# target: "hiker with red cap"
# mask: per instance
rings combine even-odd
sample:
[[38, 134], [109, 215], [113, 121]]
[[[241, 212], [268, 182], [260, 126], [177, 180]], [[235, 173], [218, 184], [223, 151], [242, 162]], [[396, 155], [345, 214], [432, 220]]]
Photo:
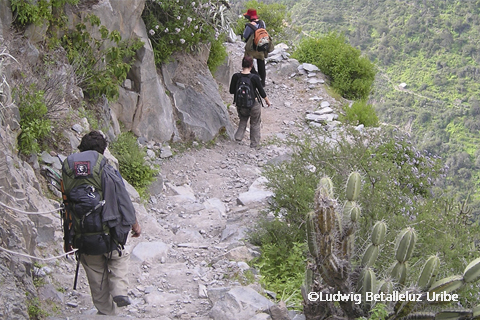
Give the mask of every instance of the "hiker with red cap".
[[[255, 9], [248, 9], [246, 13], [242, 15], [250, 21], [245, 25], [245, 29], [243, 33], [243, 37], [246, 43], [245, 50], [245, 55], [255, 58], [257, 62], [258, 73], [253, 66], [252, 73], [257, 73], [260, 77], [262, 86], [265, 87], [266, 72], [265, 67], [265, 58], [269, 53], [266, 51], [259, 51], [254, 48], [252, 44], [254, 34], [257, 29], [261, 28], [266, 29], [265, 21], [260, 20]], [[269, 52], [272, 50], [268, 50]]]

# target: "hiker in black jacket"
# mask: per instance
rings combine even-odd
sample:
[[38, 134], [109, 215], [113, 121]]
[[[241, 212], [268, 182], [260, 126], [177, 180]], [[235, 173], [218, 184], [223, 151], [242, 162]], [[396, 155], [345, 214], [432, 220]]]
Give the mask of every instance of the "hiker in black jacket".
[[[242, 141], [249, 118], [250, 120], [250, 148], [258, 148], [261, 136], [260, 130], [261, 120], [261, 101], [256, 100], [263, 98], [269, 107], [271, 104], [269, 98], [267, 97], [260, 80], [259, 75], [250, 73], [253, 66], [253, 59], [249, 56], [245, 56], [242, 61], [242, 71], [234, 74], [231, 79], [229, 91], [232, 94], [236, 95], [237, 83], [242, 76], [250, 76], [250, 80], [252, 85], [252, 92], [254, 95], [254, 105], [250, 108], [237, 106], [237, 112], [240, 120], [239, 125], [234, 137], [236, 141]], [[237, 101], [236, 96], [234, 96], [234, 101]], [[260, 96], [258, 98], [257, 91]]]

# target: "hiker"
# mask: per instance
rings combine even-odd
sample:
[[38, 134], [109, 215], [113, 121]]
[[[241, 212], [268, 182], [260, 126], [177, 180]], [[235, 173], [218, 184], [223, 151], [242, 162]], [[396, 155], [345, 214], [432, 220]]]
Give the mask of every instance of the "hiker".
[[[133, 237], [139, 237], [141, 233], [141, 228], [137, 220], [134, 208], [119, 172], [108, 164], [103, 154], [107, 146], [107, 142], [102, 133], [97, 130], [84, 135], [78, 148], [80, 152], [71, 155], [65, 159], [62, 170], [63, 190], [65, 207], [64, 228], [65, 250], [77, 249], [77, 278], [78, 274], [78, 263], [82, 264], [87, 276], [93, 301], [99, 315], [114, 315], [118, 313], [118, 307], [122, 307], [132, 304], [127, 294], [128, 280], [128, 266], [129, 254], [123, 249], [130, 230]], [[96, 201], [97, 205], [93, 207], [92, 203], [84, 204], [90, 201]], [[75, 278], [74, 290], [77, 283]]]
[[[242, 71], [234, 74], [231, 80], [229, 92], [234, 95], [234, 101], [236, 105], [238, 115], [240, 120], [239, 125], [234, 137], [236, 141], [242, 141], [246, 128], [248, 120], [250, 119], [250, 148], [258, 148], [261, 136], [260, 132], [261, 118], [261, 97], [265, 100], [268, 106], [271, 105], [270, 101], [265, 92], [261, 83], [260, 77], [256, 74], [252, 74], [251, 72], [253, 65], [253, 58], [249, 56], [245, 56], [242, 60]], [[250, 93], [252, 101], [251, 106], [244, 105], [239, 101], [238, 84], [242, 81], [246, 82], [249, 80], [251, 87]]]
[[[244, 42], [248, 43], [249, 38], [254, 36], [255, 30], [257, 28], [266, 28], [265, 21], [260, 20], [255, 9], [249, 9], [243, 15], [249, 22], [245, 27], [243, 34]], [[266, 52], [260, 52], [246, 45], [245, 48], [245, 55], [250, 56], [256, 59], [258, 69], [258, 73], [253, 66], [252, 73], [257, 73], [260, 77], [262, 86], [265, 87], [266, 74], [265, 63]]]

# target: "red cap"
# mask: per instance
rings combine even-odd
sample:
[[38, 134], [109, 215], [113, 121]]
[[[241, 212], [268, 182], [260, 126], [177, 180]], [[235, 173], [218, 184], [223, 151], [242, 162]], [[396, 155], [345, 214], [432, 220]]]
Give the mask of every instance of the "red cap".
[[250, 20], [254, 20], [259, 18], [255, 9], [248, 9], [246, 13], [242, 15], [247, 16], [248, 16]]

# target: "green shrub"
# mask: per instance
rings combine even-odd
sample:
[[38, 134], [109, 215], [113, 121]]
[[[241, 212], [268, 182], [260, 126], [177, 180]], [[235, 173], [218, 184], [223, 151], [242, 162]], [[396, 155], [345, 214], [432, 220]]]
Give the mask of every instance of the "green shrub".
[[119, 135], [116, 141], [112, 142], [110, 146], [113, 155], [118, 159], [120, 168], [120, 173], [140, 194], [143, 198], [147, 198], [147, 187], [155, 180], [155, 176], [159, 173], [159, 168], [153, 168], [145, 162], [146, 153], [146, 149], [139, 146], [135, 137], [131, 132], [126, 132]]
[[131, 67], [134, 62], [135, 52], [143, 46], [143, 42], [139, 39], [131, 40], [122, 40], [119, 32], [115, 30], [110, 33], [105, 26], [101, 26], [99, 18], [91, 14], [88, 18], [89, 24], [93, 27], [97, 27], [101, 35], [100, 39], [91, 36], [87, 29], [86, 24], [80, 23], [76, 25], [76, 30], [68, 33], [62, 39], [62, 45], [66, 49], [68, 58], [74, 69], [78, 84], [84, 91], [86, 97], [91, 100], [95, 101], [104, 95], [109, 100], [114, 100], [118, 97], [119, 91], [119, 86], [124, 82]]
[[260, 247], [267, 244], [274, 244], [285, 247], [289, 247], [296, 242], [302, 242], [305, 238], [305, 234], [301, 228], [291, 228], [291, 225], [280, 219], [267, 219], [266, 217], [262, 217], [257, 222], [254, 228], [248, 232], [248, 238], [249, 242]]
[[228, 55], [226, 48], [223, 44], [225, 37], [223, 36], [218, 39], [219, 40], [215, 40], [211, 43], [211, 47], [209, 57], [207, 63], [208, 67], [212, 74], [214, 74], [217, 68], [224, 63]]
[[278, 244], [273, 243], [271, 244], [266, 244], [262, 246], [262, 255], [254, 262], [255, 266], [260, 272], [262, 279], [261, 281], [266, 289], [274, 292], [281, 297], [282, 300], [290, 300], [290, 304], [300, 310], [302, 298], [300, 288], [304, 280], [304, 275], [306, 267], [305, 260], [306, 252], [307, 248], [305, 243], [293, 243], [289, 248]]
[[154, 52], [156, 64], [160, 64], [168, 61], [174, 52], [193, 50], [198, 43], [214, 43], [223, 34], [229, 29], [229, 20], [226, 14], [227, 8], [222, 1], [211, 1], [203, 0], [193, 1], [189, 0], [169, 1], [161, 1], [147, 0], [142, 14]]
[[[412, 142], [394, 130], [390, 132], [384, 129], [360, 132], [346, 128], [346, 132], [335, 135], [336, 144], [325, 143], [325, 138], [334, 141], [324, 130], [315, 131], [310, 135], [299, 137], [292, 136], [288, 142], [293, 151], [291, 160], [280, 164], [265, 167], [264, 174], [268, 180], [267, 186], [275, 193], [269, 210], [279, 216], [279, 222], [272, 223], [260, 222], [250, 239], [261, 246], [272, 242], [286, 240], [279, 245], [291, 249], [292, 243], [301, 241], [298, 235], [299, 230], [305, 234], [305, 214], [312, 210], [314, 191], [320, 178], [326, 175], [332, 178], [336, 194], [342, 195], [345, 184], [344, 179], [354, 168], [361, 172], [363, 184], [358, 202], [362, 208], [361, 226], [358, 236], [359, 241], [366, 241], [368, 234], [364, 230], [370, 230], [374, 222], [384, 219], [389, 226], [390, 236], [396, 235], [394, 231], [413, 224], [420, 235], [425, 234], [432, 238], [422, 240], [428, 252], [440, 252], [448, 258], [451, 253], [450, 247], [453, 246], [467, 257], [473, 256], [473, 242], [480, 238], [472, 235], [480, 230], [477, 224], [470, 226], [466, 223], [454, 223], [456, 234], [450, 234], [448, 230], [454, 230], [450, 223], [457, 209], [448, 208], [445, 204], [449, 193], [440, 189], [435, 182], [445, 179], [445, 171], [440, 159], [416, 149]], [[451, 270], [461, 271], [461, 263], [453, 259], [447, 262]], [[341, 207], [345, 199], [339, 197], [338, 202]], [[388, 262], [383, 260], [380, 265]], [[436, 224], [435, 229], [430, 228]]]
[[57, 25], [62, 23], [64, 19], [56, 15], [59, 8], [63, 8], [65, 4], [76, 5], [80, 0], [39, 0], [35, 1], [29, 0], [11, 0], [10, 2], [12, 11], [16, 18], [14, 23], [20, 26], [25, 26], [31, 24], [43, 24], [46, 20], [50, 25], [55, 24]]
[[44, 96], [43, 91], [36, 90], [35, 85], [28, 87], [22, 86], [14, 90], [20, 115], [20, 122], [21, 132], [18, 138], [18, 147], [20, 152], [26, 155], [40, 151], [40, 147], [39, 142], [51, 132], [51, 122], [47, 117], [48, 110], [44, 100]]
[[346, 115], [340, 117], [340, 120], [349, 123], [353, 125], [358, 125], [362, 124], [366, 127], [376, 127], [379, 125], [379, 121], [375, 111], [372, 105], [367, 103], [366, 101], [355, 101], [351, 106], [345, 105], [343, 109]]
[[361, 51], [346, 43], [345, 36], [332, 32], [325, 36], [320, 38], [303, 38], [292, 56], [292, 57], [303, 63], [310, 63], [316, 65], [324, 74], [330, 78], [332, 87], [344, 97], [348, 99], [357, 99], [362, 100], [368, 98], [375, 78], [376, 70], [374, 64], [365, 57], [361, 56]]
[[49, 316], [50, 315], [46, 310], [42, 309], [42, 305], [38, 297], [36, 297], [27, 301], [27, 308], [28, 314], [30, 319], [43, 319]]

